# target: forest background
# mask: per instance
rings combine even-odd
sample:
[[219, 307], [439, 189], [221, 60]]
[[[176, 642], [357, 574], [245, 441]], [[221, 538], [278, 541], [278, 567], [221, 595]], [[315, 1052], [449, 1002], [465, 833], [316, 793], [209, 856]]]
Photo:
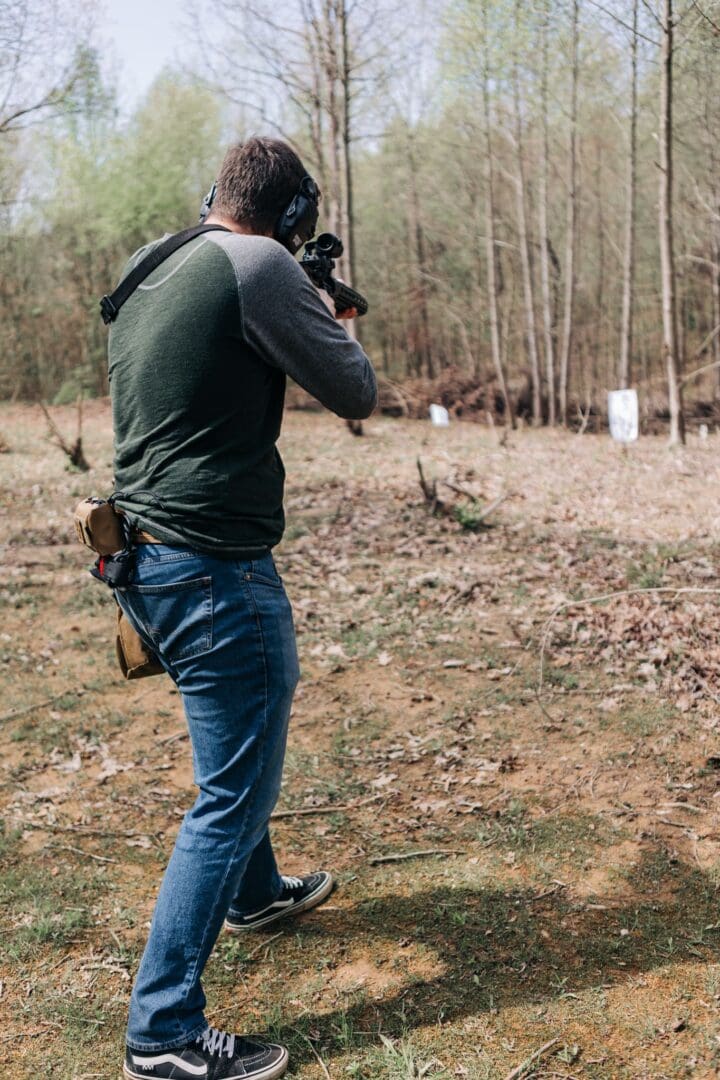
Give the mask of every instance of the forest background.
[[292, 0], [280, 9], [266, 0], [191, 0], [177, 8], [189, 44], [183, 61], [166, 67], [131, 113], [120, 108], [100, 7], [78, 1], [0, 0], [0, 398], [62, 403], [107, 393], [104, 331], [96, 299], [113, 285], [129, 253], [150, 239], [193, 222], [227, 144], [253, 132], [281, 133], [295, 144], [324, 190], [321, 227], [341, 234], [347, 250], [340, 271], [370, 299], [371, 315], [356, 328], [401, 411], [408, 411], [418, 379], [460, 415], [523, 417], [535, 424], [597, 425], [610, 388], [638, 386], [645, 424], [669, 420], [671, 441], [684, 439], [685, 415], [712, 416], [720, 390], [720, 94], [720, 1], [617, 0], [451, 0], [435, 6], [386, 0]]
[[[520, 1080], [655, 1080], [720, 1076], [720, 582], [718, 433], [690, 432], [684, 449], [667, 453], [691, 422], [713, 425], [720, 398], [720, 182], [716, 171], [720, 60], [720, 0], [591, 0], [422, 3], [360, 0], [150, 0], [137, 28], [138, 48], [169, 52], [156, 30], [158, 9], [177, 11], [178, 56], [146, 90], [135, 77], [114, 74], [111, 0], [0, 0], [0, 452], [0, 718], [0, 1022], [6, 1074], [76, 1080], [114, 1075], [123, 1052], [128, 997], [172, 838], [195, 793], [182, 703], [170, 679], [122, 681], [115, 662], [113, 595], [88, 576], [89, 554], [76, 541], [69, 509], [88, 493], [112, 490], [112, 429], [98, 298], [113, 285], [131, 250], [194, 221], [227, 144], [252, 132], [281, 133], [296, 145], [323, 188], [321, 228], [338, 230], [347, 245], [342, 273], [370, 298], [371, 310], [355, 327], [381, 374], [381, 407], [412, 418], [372, 417], [357, 440], [332, 416], [293, 410], [284, 421], [288, 527], [276, 558], [292, 600], [302, 666], [281, 799], [272, 826], [288, 873], [331, 865], [340, 887], [329, 902], [286, 930], [251, 942], [221, 938], [205, 974], [213, 1024], [264, 1033], [288, 1047], [296, 1080]], [[603, 424], [607, 389], [637, 387], [646, 436], [627, 452], [591, 432]], [[419, 424], [430, 400], [485, 423]], [[62, 450], [84, 449], [89, 472], [71, 469]], [[66, 447], [77, 414], [83, 418], [83, 446]]]

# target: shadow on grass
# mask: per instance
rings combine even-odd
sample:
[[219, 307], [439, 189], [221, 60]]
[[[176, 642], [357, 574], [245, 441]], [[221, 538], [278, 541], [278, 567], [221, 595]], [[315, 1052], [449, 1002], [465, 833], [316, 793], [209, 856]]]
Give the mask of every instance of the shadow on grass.
[[303, 937], [317, 938], [327, 954], [332, 951], [331, 939], [366, 943], [371, 960], [373, 942], [394, 943], [400, 956], [407, 943], [423, 947], [444, 966], [443, 974], [426, 981], [410, 981], [377, 1001], [364, 1000], [330, 1012], [304, 1016], [290, 1025], [278, 1024], [272, 1034], [291, 1048], [293, 1063], [313, 1060], [310, 1041], [330, 1054], [348, 1052], [348, 1031], [381, 1032], [399, 1038], [414, 1028], [447, 1023], [496, 1008], [539, 1004], [565, 993], [622, 984], [628, 977], [674, 962], [694, 960], [713, 962], [720, 958], [717, 885], [697, 868], [656, 853], [647, 853], [627, 876], [627, 888], [620, 894], [575, 902], [567, 898], [563, 889], [538, 899], [538, 892], [456, 888], [444, 888], [407, 896], [382, 896], [359, 903], [352, 911], [335, 914], [320, 930], [309, 920], [303, 924]]

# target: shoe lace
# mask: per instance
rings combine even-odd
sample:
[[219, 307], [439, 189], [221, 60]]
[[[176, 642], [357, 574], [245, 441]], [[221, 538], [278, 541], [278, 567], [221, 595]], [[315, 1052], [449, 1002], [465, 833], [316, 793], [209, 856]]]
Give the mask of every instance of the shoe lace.
[[299, 877], [289, 876], [284, 876], [283, 874], [282, 878], [283, 882], [288, 888], [293, 889], [300, 888], [304, 883], [303, 879]]
[[207, 1053], [220, 1055], [225, 1052], [230, 1058], [233, 1056], [236, 1036], [212, 1027], [208, 1027], [204, 1033], [197, 1038], [196, 1042], [202, 1044], [202, 1050]]

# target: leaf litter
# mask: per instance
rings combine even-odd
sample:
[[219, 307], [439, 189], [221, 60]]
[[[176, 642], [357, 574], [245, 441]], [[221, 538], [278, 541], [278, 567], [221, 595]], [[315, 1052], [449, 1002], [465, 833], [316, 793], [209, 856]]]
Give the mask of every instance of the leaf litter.
[[[547, 1043], [527, 1026], [538, 996], [575, 1072], [585, 1060], [603, 1060], [604, 1075], [665, 1075], [675, 1059], [712, 1064], [703, 1035], [702, 984], [713, 955], [697, 897], [712, 889], [719, 853], [716, 778], [703, 764], [717, 746], [716, 721], [720, 684], [718, 604], [711, 596], [634, 595], [566, 609], [554, 620], [548, 646], [548, 686], [537, 704], [537, 664], [544, 626], [560, 604], [641, 587], [715, 587], [718, 516], [708, 511], [707, 492], [720, 478], [710, 447], [689, 446], [681, 472], [658, 441], [646, 440], [624, 459], [605, 440], [526, 432], [504, 442], [474, 424], [433, 432], [420, 423], [370, 421], [365, 440], [350, 440], [331, 418], [289, 416], [283, 449], [288, 467], [288, 535], [276, 556], [295, 609], [304, 679], [297, 697], [277, 837], [292, 873], [329, 859], [342, 879], [336, 910], [300, 926], [337, 926], [312, 963], [338, 948], [343, 964], [369, 971], [357, 1024], [397, 1042], [391, 1019], [398, 993], [426, 1004], [412, 1022], [420, 1060], [475, 1075], [461, 1048], [474, 1038], [501, 1076]], [[13, 406], [2, 423], [13, 436], [3, 506], [8, 537], [0, 584], [6, 611], [0, 654], [7, 676], [7, 711], [59, 695], [62, 704], [13, 718], [2, 731], [1, 812], [8, 828], [19, 828], [24, 859], [49, 877], [85, 873], [99, 891], [91, 919], [45, 982], [60, 996], [81, 975], [81, 993], [119, 1002], [106, 1020], [120, 1037], [127, 966], [101, 944], [114, 933], [126, 949], [140, 949], [161, 859], [193, 794], [180, 703], [164, 679], [145, 686], [120, 685], [112, 668], [110, 611], [93, 585], [77, 600], [87, 560], [73, 545], [67, 514], [77, 483], [37, 440], [26, 410]], [[460, 486], [486, 505], [512, 492], [493, 514], [491, 530], [471, 531], [451, 516], [432, 516], [416, 481], [418, 453], [447, 501]], [[321, 1017], [352, 998], [328, 967], [328, 976], [298, 983], [275, 1003], [287, 1015]], [[8, 1029], [15, 1031], [23, 984], [57, 960], [51, 943], [3, 987]], [[88, 456], [109, 463], [108, 411], [88, 406]], [[675, 904], [685, 911], [685, 923], [650, 961], [652, 906], [661, 907], [659, 935]], [[363, 1057], [366, 1040], [345, 1051], [327, 1035], [330, 1067], [339, 1072]], [[258, 1003], [277, 992], [254, 967], [242, 975]], [[221, 1007], [231, 1008], [234, 991], [216, 972], [210, 980]], [[390, 905], [376, 927], [357, 915], [371, 902]], [[283, 938], [284, 961], [307, 971], [307, 957]], [[23, 529], [27, 489], [40, 520], [31, 537]], [[678, 1009], [661, 1010], [682, 993], [692, 1022], [676, 1028]], [[299, 1077], [314, 1077], [318, 1063], [297, 1049]], [[404, 903], [417, 906], [391, 937], [385, 931]], [[526, 896], [535, 920], [512, 938]], [[99, 493], [109, 488], [109, 464], [89, 478]], [[606, 983], [604, 1013], [593, 1012], [593, 986]], [[444, 881], [446, 900], [423, 905], [423, 895]], [[409, 966], [388, 976], [401, 939]], [[608, 938], [607, 956], [595, 957], [582, 943]], [[629, 1017], [622, 1015], [631, 967], [636, 977]], [[137, 911], [127, 925], [118, 919], [116, 897]], [[423, 931], [447, 904], [448, 927]], [[654, 1017], [658, 1038], [641, 1038], [636, 1032]], [[435, 1003], [448, 1014], [440, 1032], [434, 1024]], [[37, 917], [20, 905], [19, 914], [31, 932]], [[474, 1002], [458, 1005], [464, 986], [474, 988]], [[559, 998], [550, 981], [556, 978], [572, 989]], [[412, 973], [424, 970], [430, 984], [419, 990]], [[683, 874], [694, 882], [694, 894], [683, 892]], [[500, 1007], [483, 1004], [488, 986]], [[67, 851], [48, 848], [62, 836]]]

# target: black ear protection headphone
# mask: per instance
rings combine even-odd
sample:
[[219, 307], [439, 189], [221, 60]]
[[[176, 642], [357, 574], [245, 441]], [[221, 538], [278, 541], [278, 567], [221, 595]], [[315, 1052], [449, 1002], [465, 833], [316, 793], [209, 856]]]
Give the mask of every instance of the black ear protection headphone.
[[[302, 245], [311, 239], [315, 232], [318, 216], [319, 189], [311, 176], [305, 174], [299, 188], [288, 206], [279, 217], [274, 230], [274, 238], [295, 255]], [[217, 186], [214, 182], [202, 203], [199, 222], [204, 222], [210, 212], [216, 194]]]
[[279, 218], [274, 231], [274, 237], [294, 255], [300, 247], [312, 238], [315, 232], [318, 216], [319, 189], [311, 176], [305, 175], [296, 194], [287, 208]]
[[217, 191], [217, 183], [214, 181], [211, 187], [205, 196], [201, 205], [199, 217], [199, 221], [202, 225], [209, 214]]

